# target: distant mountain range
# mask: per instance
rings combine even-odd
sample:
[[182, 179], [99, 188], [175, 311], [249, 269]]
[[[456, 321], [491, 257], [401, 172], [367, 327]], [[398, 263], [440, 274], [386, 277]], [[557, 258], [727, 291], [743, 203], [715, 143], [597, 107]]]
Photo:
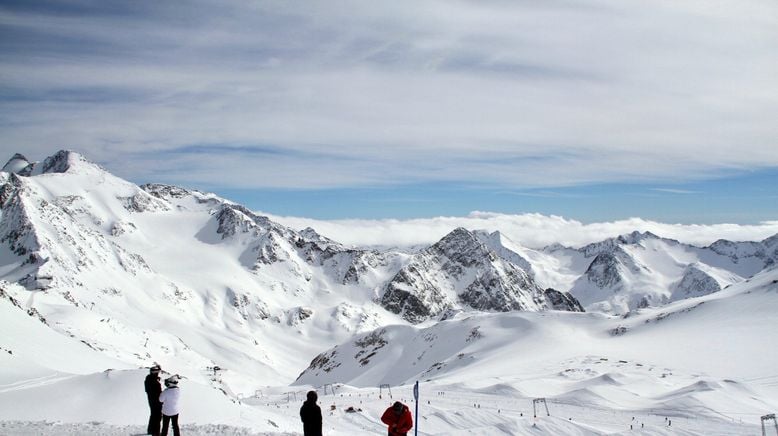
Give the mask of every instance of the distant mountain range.
[[[775, 265], [778, 258], [778, 235], [757, 242], [718, 241], [707, 247], [697, 247], [648, 233], [635, 232], [578, 248], [553, 245], [540, 250], [525, 248], [496, 232], [457, 228], [430, 246], [411, 253], [394, 250], [382, 251], [345, 246], [310, 229], [291, 229], [214, 194], [161, 184], [136, 185], [119, 178], [74, 152], [63, 150], [41, 162], [31, 162], [19, 154], [12, 156], [0, 174], [0, 296], [36, 316], [53, 329], [121, 361], [142, 364], [189, 352], [193, 365], [245, 365], [259, 365], [272, 375], [289, 376], [300, 369], [284, 367], [294, 359], [274, 349], [287, 346], [312, 355], [331, 345], [387, 324], [422, 323], [450, 318], [461, 312], [562, 311], [596, 311], [618, 314], [717, 292]], [[215, 338], [227, 338], [237, 351], [226, 357], [212, 349]], [[300, 338], [289, 339], [290, 331]]]

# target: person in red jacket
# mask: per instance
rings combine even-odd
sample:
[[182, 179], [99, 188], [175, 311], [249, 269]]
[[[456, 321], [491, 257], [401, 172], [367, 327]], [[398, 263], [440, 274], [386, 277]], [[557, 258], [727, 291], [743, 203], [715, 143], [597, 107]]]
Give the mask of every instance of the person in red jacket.
[[411, 412], [407, 406], [399, 402], [395, 402], [391, 407], [387, 408], [380, 420], [388, 426], [388, 436], [407, 436], [407, 432], [413, 427], [413, 421]]

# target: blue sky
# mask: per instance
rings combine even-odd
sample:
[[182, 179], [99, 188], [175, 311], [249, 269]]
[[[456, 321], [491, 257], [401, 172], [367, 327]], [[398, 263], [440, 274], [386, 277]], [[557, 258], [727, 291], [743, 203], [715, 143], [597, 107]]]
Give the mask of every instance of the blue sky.
[[659, 222], [691, 224], [738, 223], [750, 224], [775, 220], [778, 215], [778, 171], [770, 170], [704, 181], [674, 184], [605, 184], [558, 188], [543, 188], [520, 190], [456, 184], [419, 185], [385, 188], [361, 188], [310, 190], [227, 189], [220, 192], [223, 196], [240, 201], [254, 209], [280, 215], [333, 219], [353, 218], [372, 219], [391, 218], [404, 219], [440, 216], [464, 216], [473, 211], [487, 211], [509, 214], [536, 213], [569, 217], [585, 222], [603, 222], [638, 217]]
[[589, 222], [639, 217], [666, 222], [697, 223], [751, 223], [778, 219], [778, 4], [770, 0], [670, 1], [574, 0], [540, 2], [466, 1], [321, 2], [242, 1], [138, 2], [76, 1], [7, 1], [0, 3], [0, 148], [9, 157], [17, 151], [37, 161], [63, 148], [74, 149], [120, 176], [138, 183], [161, 182], [208, 190], [268, 213], [325, 219], [463, 216], [473, 211], [559, 215]]

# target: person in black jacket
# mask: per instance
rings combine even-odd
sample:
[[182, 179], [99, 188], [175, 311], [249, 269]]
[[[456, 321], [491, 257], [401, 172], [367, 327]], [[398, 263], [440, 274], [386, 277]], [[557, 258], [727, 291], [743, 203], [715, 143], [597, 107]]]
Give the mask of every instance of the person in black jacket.
[[318, 397], [316, 391], [309, 391], [307, 394], [307, 401], [304, 402], [300, 410], [300, 415], [304, 428], [304, 436], [322, 436], [322, 420], [321, 409], [316, 403]]
[[161, 369], [159, 365], [155, 365], [150, 368], [150, 373], [146, 376], [144, 384], [150, 410], [150, 416], [147, 431], [148, 435], [159, 436], [160, 434], [160, 424], [162, 417], [162, 404], [159, 400], [161, 389], [160, 378], [159, 376]]

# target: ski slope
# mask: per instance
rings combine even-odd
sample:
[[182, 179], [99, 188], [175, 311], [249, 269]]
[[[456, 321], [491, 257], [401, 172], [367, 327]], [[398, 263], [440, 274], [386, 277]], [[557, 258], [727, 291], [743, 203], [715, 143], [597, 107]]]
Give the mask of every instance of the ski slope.
[[[416, 379], [421, 381], [420, 434], [593, 435], [616, 434], [685, 435], [745, 435], [758, 433], [758, 417], [778, 408], [778, 387], [757, 379], [773, 376], [777, 353], [763, 342], [763, 334], [778, 330], [778, 270], [770, 270], [715, 294], [671, 304], [659, 310], [648, 309], [626, 318], [603, 315], [555, 312], [466, 315], [424, 327], [387, 326], [387, 343], [371, 358], [375, 363], [358, 369], [347, 366], [358, 363], [353, 342], [346, 343], [341, 366], [323, 376], [304, 375], [293, 387], [282, 384], [258, 386], [251, 392], [222, 392], [220, 386], [241, 384], [241, 375], [234, 370], [218, 376], [201, 372], [184, 374], [182, 423], [191, 424], [190, 434], [212, 434], [214, 424], [244, 434], [300, 434], [297, 410], [307, 389], [318, 387], [328, 435], [383, 434], [379, 416], [393, 400], [412, 401], [411, 386]], [[36, 361], [25, 358], [41, 352], [38, 344], [17, 339], [14, 354], [2, 353], [3, 380], [0, 389], [0, 419], [11, 434], [29, 429], [37, 434], [58, 434], [63, 425], [72, 425], [84, 434], [126, 434], [145, 422], [146, 405], [141, 385], [146, 370], [129, 368], [95, 371], [96, 367], [117, 362], [100, 361], [78, 342], [57, 346], [58, 360], [42, 357]], [[33, 317], [2, 317], [2, 330], [17, 328], [44, 337]], [[546, 398], [551, 416], [532, 414], [532, 398]], [[429, 372], [426, 355], [444, 364]], [[377, 384], [391, 384], [392, 398], [385, 389], [380, 399]], [[435, 341], [424, 341], [425, 351], [413, 338], [427, 338], [437, 334]], [[345, 413], [348, 406], [363, 409], [356, 413]], [[230, 383], [214, 380], [229, 374]]]

